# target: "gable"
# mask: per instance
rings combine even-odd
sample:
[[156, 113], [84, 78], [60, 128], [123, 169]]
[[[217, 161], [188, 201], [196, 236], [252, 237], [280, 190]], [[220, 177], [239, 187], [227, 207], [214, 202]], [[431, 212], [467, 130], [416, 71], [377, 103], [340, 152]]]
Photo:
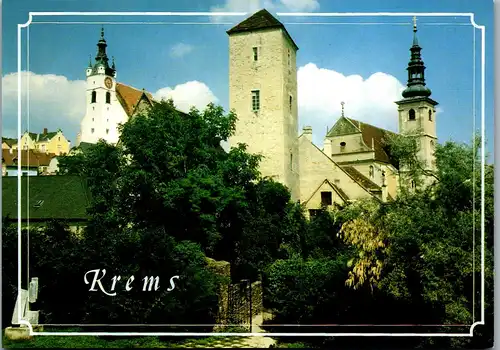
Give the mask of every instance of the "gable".
[[333, 137], [337, 136], [353, 134], [360, 133], [361, 131], [359, 128], [348, 119], [344, 117], [341, 117], [334, 125], [327, 134], [327, 137]]
[[397, 169], [399, 168], [398, 164], [395, 159], [391, 156], [389, 148], [387, 144], [389, 137], [396, 134], [390, 131], [376, 127], [372, 125], [355, 120], [349, 118], [350, 121], [360, 129], [362, 133], [363, 139], [366, 145], [371, 147], [373, 141], [375, 152], [375, 160], [393, 165]]
[[152, 106], [152, 103], [145, 93], [143, 93], [135, 108], [132, 114], [132, 116], [134, 116], [146, 112], [148, 108]]
[[332, 184], [343, 191], [345, 197], [353, 200], [357, 199], [374, 197], [375, 195], [368, 189], [357, 179], [353, 177], [304, 136], [299, 136], [299, 158], [300, 186], [301, 200], [307, 200], [320, 184], [326, 179]]
[[327, 179], [324, 179], [318, 187], [312, 194], [304, 203], [306, 207], [311, 207], [316, 208], [321, 206], [321, 192], [332, 192], [332, 202], [341, 205], [346, 204], [349, 200], [348, 196], [340, 188], [333, 184]]
[[153, 97], [150, 93], [143, 90], [142, 91], [121, 83], [116, 83], [116, 92], [117, 98], [129, 118], [133, 115], [136, 108], [139, 103], [144, 95], [152, 101]]

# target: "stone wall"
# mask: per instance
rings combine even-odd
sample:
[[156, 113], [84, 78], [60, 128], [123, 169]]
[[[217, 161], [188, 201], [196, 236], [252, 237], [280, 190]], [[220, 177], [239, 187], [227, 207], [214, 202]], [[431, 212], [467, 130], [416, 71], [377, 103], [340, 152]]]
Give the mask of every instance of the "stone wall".
[[254, 317], [259, 314], [263, 311], [263, 293], [262, 282], [260, 281], [256, 281], [252, 283], [252, 316], [255, 316]]
[[256, 281], [251, 284], [251, 292], [250, 289], [250, 284], [244, 280], [237, 283], [230, 283], [230, 263], [223, 261], [216, 261], [206, 257], [208, 269], [223, 277], [224, 277], [219, 287], [219, 306], [216, 318], [214, 330], [222, 329], [228, 325], [240, 325], [247, 328], [250, 325], [251, 319], [262, 312], [263, 308], [263, 291], [261, 281]]

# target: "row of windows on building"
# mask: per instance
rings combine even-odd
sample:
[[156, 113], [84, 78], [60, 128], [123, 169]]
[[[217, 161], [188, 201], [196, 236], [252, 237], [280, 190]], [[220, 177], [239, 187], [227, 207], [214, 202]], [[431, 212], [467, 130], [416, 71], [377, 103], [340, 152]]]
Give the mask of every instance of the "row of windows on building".
[[[416, 120], [416, 113], [414, 109], [410, 109], [408, 113], [408, 119], [411, 120]], [[429, 109], [428, 112], [428, 117], [429, 121], [432, 121], [432, 110]]]
[[[252, 111], [254, 112], [258, 112], [260, 109], [260, 90], [252, 90], [251, 93], [251, 103]], [[288, 106], [290, 113], [292, 112], [293, 108], [293, 98], [290, 94], [289, 96], [289, 106]]]
[[[91, 103], [96, 103], [97, 101], [97, 93], [96, 91], [92, 91], [91, 96]], [[111, 102], [111, 94], [110, 92], [106, 92], [105, 99], [107, 104], [110, 104]]]
[[[94, 128], [91, 128], [91, 132], [92, 134], [96, 131], [95, 130]], [[106, 134], [109, 134], [109, 129], [106, 129]]]

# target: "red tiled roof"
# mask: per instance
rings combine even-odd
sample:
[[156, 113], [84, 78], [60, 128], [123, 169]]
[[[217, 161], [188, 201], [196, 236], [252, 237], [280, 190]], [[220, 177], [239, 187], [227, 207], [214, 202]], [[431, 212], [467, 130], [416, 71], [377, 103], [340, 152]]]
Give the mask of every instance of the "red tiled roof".
[[118, 100], [119, 100], [128, 116], [131, 117], [133, 113], [143, 94], [145, 94], [153, 102], [153, 98], [152, 94], [143, 90], [139, 90], [130, 86], [120, 83], [116, 83], [116, 89]]
[[389, 136], [396, 135], [393, 132], [370, 125], [350, 118], [345, 118], [350, 121], [357, 127], [361, 130], [363, 139], [367, 146], [370, 147], [372, 146], [372, 138], [374, 143], [375, 155], [375, 159], [382, 162], [389, 163], [397, 167], [388, 150], [385, 146], [386, 141]]
[[[56, 154], [52, 153], [47, 154], [30, 150], [21, 150], [21, 165], [24, 166], [34, 167], [43, 166], [48, 166], [52, 158], [56, 157]], [[18, 150], [13, 150], [11, 154], [10, 149], [2, 149], [2, 156], [4, 166], [17, 166], [18, 162]]]

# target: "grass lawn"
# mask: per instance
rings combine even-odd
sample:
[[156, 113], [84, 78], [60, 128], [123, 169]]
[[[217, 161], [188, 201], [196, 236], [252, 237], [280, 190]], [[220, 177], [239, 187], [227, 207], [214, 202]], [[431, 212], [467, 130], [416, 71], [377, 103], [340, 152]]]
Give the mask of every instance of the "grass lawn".
[[[218, 348], [248, 347], [245, 343], [250, 338], [242, 337], [231, 337], [223, 336], [201, 337], [176, 341], [173, 336], [171, 341], [165, 341], [161, 340], [157, 337], [137, 337], [114, 339], [110, 337], [105, 338], [93, 336], [34, 336], [28, 340], [18, 340], [14, 341], [7, 339], [4, 334], [3, 339], [3, 347], [6, 348], [205, 348], [209, 347]], [[63, 330], [66, 331], [76, 331], [74, 330]]]

